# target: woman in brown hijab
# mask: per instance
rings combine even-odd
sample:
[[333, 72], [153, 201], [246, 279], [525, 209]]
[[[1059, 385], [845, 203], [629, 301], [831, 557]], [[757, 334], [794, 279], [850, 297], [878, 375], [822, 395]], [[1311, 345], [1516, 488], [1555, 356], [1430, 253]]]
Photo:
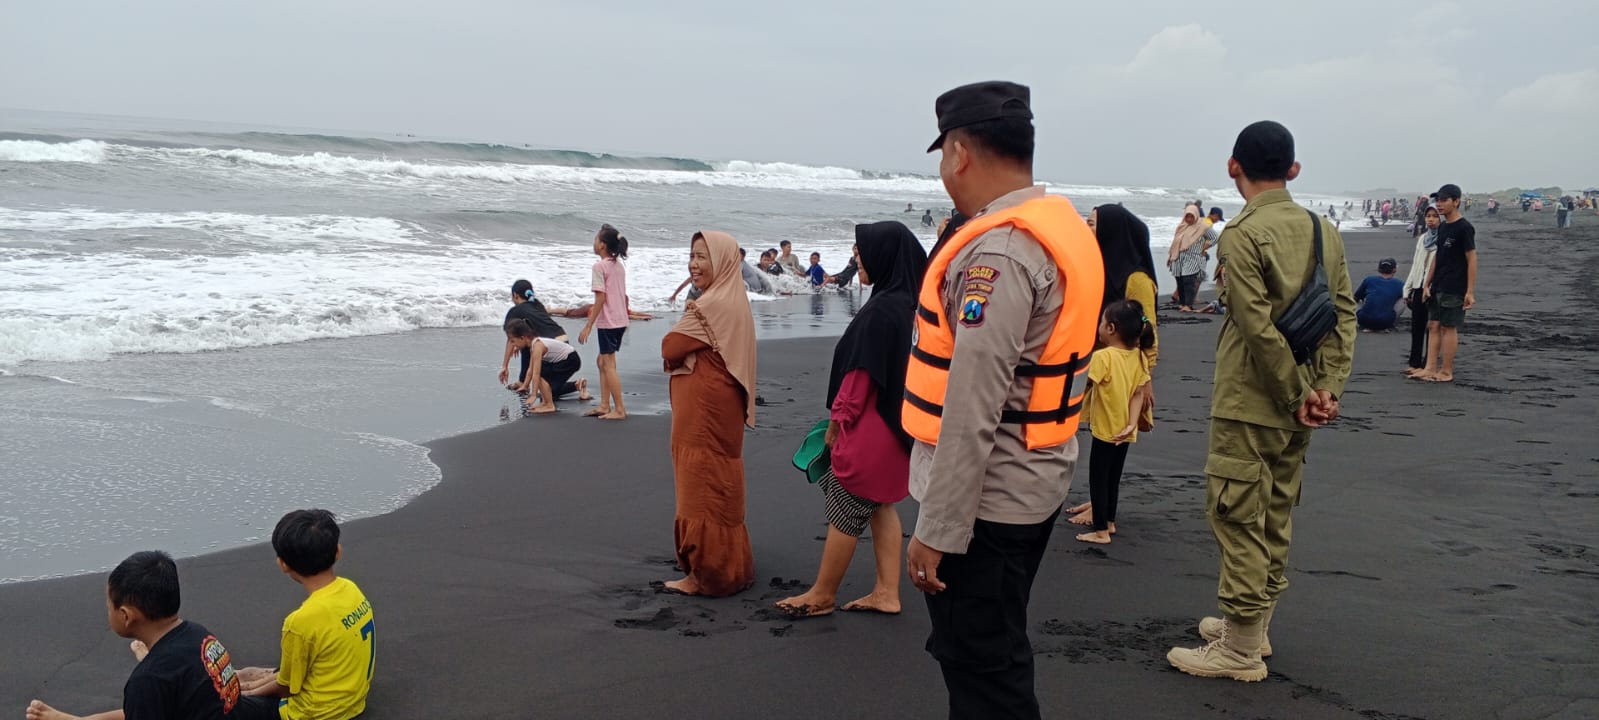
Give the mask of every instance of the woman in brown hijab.
[[754, 562], [745, 520], [745, 479], [742, 452], [745, 426], [754, 426], [756, 351], [753, 318], [742, 278], [737, 242], [726, 233], [706, 231], [694, 234], [688, 270], [695, 286], [704, 290], [698, 299], [688, 303], [684, 316], [663, 339], [662, 352], [666, 371], [670, 374], [670, 397], [672, 408], [672, 448], [676, 496], [675, 538], [677, 563], [687, 577], [663, 584], [663, 591], [717, 597], [732, 595], [750, 587], [754, 581]]

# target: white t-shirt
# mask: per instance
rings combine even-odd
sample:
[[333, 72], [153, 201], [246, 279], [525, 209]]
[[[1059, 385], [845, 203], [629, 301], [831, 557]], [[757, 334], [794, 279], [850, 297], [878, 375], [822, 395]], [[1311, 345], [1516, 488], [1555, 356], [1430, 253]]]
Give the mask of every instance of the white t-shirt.
[[574, 348], [570, 345], [564, 342], [548, 338], [538, 338], [537, 342], [542, 343], [546, 349], [543, 360], [546, 362], [559, 362], [567, 358], [574, 352]]

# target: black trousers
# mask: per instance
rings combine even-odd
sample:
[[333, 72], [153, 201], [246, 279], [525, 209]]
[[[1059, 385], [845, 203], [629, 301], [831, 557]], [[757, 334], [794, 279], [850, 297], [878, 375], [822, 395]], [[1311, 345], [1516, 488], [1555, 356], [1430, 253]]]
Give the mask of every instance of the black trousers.
[[1059, 513], [1058, 509], [1045, 522], [1029, 525], [1013, 525], [977, 520], [973, 538], [965, 554], [945, 554], [936, 572], [948, 589], [926, 597], [932, 629], [925, 649], [940, 663], [949, 696], [950, 720], [1037, 720], [1041, 713], [1034, 689], [1033, 650], [1027, 635], [1027, 610], [1033, 583]]
[[1108, 530], [1108, 523], [1115, 522], [1119, 495], [1119, 485], [1125, 462], [1131, 443], [1116, 444], [1093, 438], [1089, 465], [1090, 495], [1094, 531]]
[[1203, 280], [1203, 272], [1176, 278], [1179, 299], [1178, 303], [1180, 307], [1192, 307], [1196, 301], [1199, 290]]
[[541, 365], [541, 378], [549, 383], [554, 399], [558, 398], [576, 391], [576, 385], [569, 379], [581, 369], [581, 360], [578, 353], [574, 352], [560, 362], [546, 362]]
[[1426, 357], [1429, 315], [1426, 302], [1422, 301], [1422, 290], [1418, 288], [1411, 291], [1409, 307], [1412, 319], [1411, 330], [1411, 347], [1408, 363], [1411, 368], [1424, 368], [1426, 364]]

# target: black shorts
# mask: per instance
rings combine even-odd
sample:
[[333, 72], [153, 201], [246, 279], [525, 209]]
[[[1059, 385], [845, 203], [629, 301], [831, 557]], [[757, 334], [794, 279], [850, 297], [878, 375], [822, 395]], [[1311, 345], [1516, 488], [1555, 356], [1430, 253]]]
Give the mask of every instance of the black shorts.
[[599, 345], [599, 355], [615, 354], [619, 351], [626, 328], [602, 328], [597, 330]]
[[262, 696], [241, 696], [231, 716], [235, 720], [277, 720], [280, 715], [279, 707], [287, 702], [278, 699]]

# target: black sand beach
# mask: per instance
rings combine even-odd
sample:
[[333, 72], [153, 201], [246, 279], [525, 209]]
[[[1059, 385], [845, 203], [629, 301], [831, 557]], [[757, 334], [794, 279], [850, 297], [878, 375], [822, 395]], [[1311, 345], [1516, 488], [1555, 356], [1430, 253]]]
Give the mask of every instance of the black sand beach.
[[[1158, 425], [1130, 453], [1118, 539], [1105, 549], [1073, 542], [1073, 526], [1059, 526], [1034, 593], [1032, 621], [1044, 715], [1053, 718], [1599, 718], [1599, 452], [1593, 440], [1599, 400], [1592, 308], [1599, 299], [1599, 218], [1584, 214], [1569, 231], [1555, 231], [1550, 213], [1492, 219], [1479, 215], [1479, 307], [1469, 316], [1453, 386], [1413, 382], [1402, 377], [1408, 334], [1362, 334], [1341, 422], [1315, 436], [1297, 520], [1288, 591], [1272, 626], [1271, 676], [1262, 685], [1197, 679], [1169, 670], [1162, 655], [1172, 644], [1198, 644], [1193, 624], [1214, 609], [1216, 551], [1203, 516], [1203, 464], [1217, 317], [1162, 315]], [[747, 441], [749, 521], [761, 583], [738, 598], [706, 600], [652, 594], [648, 581], [671, 578], [673, 495], [665, 416], [604, 425], [575, 416], [532, 418], [431, 444], [443, 483], [399, 511], [346, 525], [342, 571], [361, 585], [375, 606], [381, 648], [367, 718], [941, 717], [945, 696], [936, 665], [921, 649], [927, 629], [923, 604], [907, 582], [902, 617], [841, 615], [796, 622], [767, 612], [770, 603], [810, 583], [824, 532], [821, 497], [787, 463], [799, 436], [821, 413], [831, 340], [782, 340], [761, 345], [759, 426]], [[105, 624], [103, 574], [0, 587], [0, 716], [18, 716], [33, 696], [75, 713], [114, 707], [133, 659]], [[184, 616], [211, 627], [244, 665], [274, 663], [279, 624], [303, 593], [276, 571], [270, 548], [258, 545], [183, 561]], [[1345, 235], [1356, 283], [1386, 255], [1408, 262], [1413, 241], [1395, 230]], [[870, 549], [861, 549], [842, 593], [870, 588]], [[1085, 472], [1079, 472], [1072, 499], [1086, 497]]]

